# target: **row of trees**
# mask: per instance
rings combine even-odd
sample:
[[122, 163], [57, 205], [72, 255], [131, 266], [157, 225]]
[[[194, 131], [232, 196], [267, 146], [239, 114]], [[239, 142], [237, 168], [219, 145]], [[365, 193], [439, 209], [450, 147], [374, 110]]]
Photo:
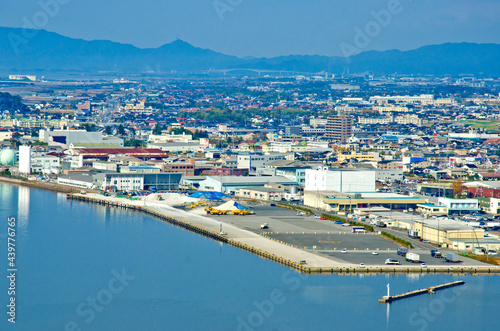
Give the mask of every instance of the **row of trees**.
[[310, 112], [299, 108], [289, 108], [268, 110], [266, 109], [254, 109], [256, 108], [241, 110], [221, 109], [213, 108], [209, 110], [202, 110], [194, 112], [180, 112], [178, 116], [185, 118], [193, 118], [199, 120], [217, 123], [237, 122], [242, 123], [257, 116], [266, 117], [283, 118], [287, 118], [299, 116], [314, 115]]

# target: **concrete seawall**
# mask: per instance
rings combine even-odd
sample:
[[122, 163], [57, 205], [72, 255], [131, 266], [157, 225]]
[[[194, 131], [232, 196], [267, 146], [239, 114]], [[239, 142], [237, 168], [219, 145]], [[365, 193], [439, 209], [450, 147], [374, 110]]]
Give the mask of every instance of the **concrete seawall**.
[[[225, 243], [286, 266], [303, 273], [312, 274], [356, 274], [360, 273], [367, 274], [378, 274], [382, 273], [397, 274], [407, 273], [426, 274], [446, 273], [451, 274], [500, 274], [500, 267], [491, 266], [455, 267], [420, 267], [392, 266], [360, 267], [347, 263], [341, 263], [321, 257], [316, 254], [293, 247], [284, 245], [241, 229], [236, 229], [227, 224], [223, 226], [231, 228], [227, 235], [222, 235], [214, 230], [214, 224], [218, 226], [219, 222], [214, 220], [212, 225], [207, 223], [201, 226], [194, 215], [187, 214], [188, 220], [172, 216], [176, 211], [165, 211], [156, 207], [138, 205], [143, 201], [132, 201], [124, 199], [119, 200], [107, 197], [100, 197], [78, 194], [67, 194], [68, 199], [114, 207], [123, 208], [145, 213], [166, 222], [205, 236], [217, 241]], [[308, 260], [307, 265], [300, 264], [299, 260]], [[213, 220], [203, 220], [207, 222]]]
[[39, 181], [22, 180], [20, 179], [0, 176], [0, 183], [4, 183], [23, 186], [33, 188], [46, 190], [63, 193], [73, 193], [80, 192], [80, 189], [72, 187], [65, 186], [63, 185], [50, 183]]

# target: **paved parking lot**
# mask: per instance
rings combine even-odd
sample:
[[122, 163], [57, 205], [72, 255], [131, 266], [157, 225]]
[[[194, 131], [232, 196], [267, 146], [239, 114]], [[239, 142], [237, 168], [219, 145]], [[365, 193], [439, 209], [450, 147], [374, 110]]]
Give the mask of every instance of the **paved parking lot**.
[[321, 233], [313, 234], [315, 233], [293, 233], [289, 232], [288, 234], [284, 233], [271, 233], [267, 235], [268, 237], [291, 244], [300, 248], [311, 248], [315, 245], [317, 250], [340, 250], [344, 249], [351, 250], [397, 250], [398, 245], [379, 236], [373, 233], [359, 234], [354, 234], [350, 232], [333, 232], [329, 234]]
[[[326, 257], [355, 264], [363, 263], [367, 266], [383, 265], [387, 258], [399, 260], [401, 265], [414, 266], [420, 265], [408, 262], [403, 257], [396, 254], [397, 244], [371, 233], [363, 234], [353, 234], [350, 227], [346, 227], [327, 220], [321, 220], [312, 216], [300, 216], [294, 211], [278, 207], [272, 207], [268, 205], [254, 204], [253, 209], [255, 214], [247, 216], [227, 215], [217, 216], [213, 215], [207, 216], [258, 234], [267, 233], [266, 236], [303, 249], [313, 251]], [[438, 259], [430, 256], [430, 245], [419, 243], [414, 251], [420, 255], [422, 262], [429, 266], [476, 266], [484, 264], [474, 260], [461, 257], [462, 263], [451, 263], [445, 262], [444, 258]], [[260, 229], [263, 223], [269, 223], [269, 229]], [[377, 251], [379, 255], [372, 255], [372, 251]], [[343, 248], [347, 249], [347, 253], [340, 252]], [[312, 250], [315, 245], [317, 250]]]

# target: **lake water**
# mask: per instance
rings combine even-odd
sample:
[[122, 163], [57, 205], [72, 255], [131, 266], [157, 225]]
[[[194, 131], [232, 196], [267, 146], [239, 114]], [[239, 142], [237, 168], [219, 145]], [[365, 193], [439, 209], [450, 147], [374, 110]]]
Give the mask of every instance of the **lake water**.
[[[325, 275], [304, 276], [283, 266], [138, 213], [66, 200], [65, 194], [0, 184], [0, 218], [2, 222], [0, 234], [0, 288], [2, 307], [0, 330], [333, 330], [494, 330], [498, 328], [496, 314], [500, 292], [500, 276], [442, 275], [355, 276]], [[7, 322], [8, 287], [7, 219], [16, 217], [16, 325]], [[465, 280], [467, 285], [438, 292], [434, 295], [423, 295], [385, 305], [377, 302], [386, 293], [386, 284], [390, 283], [392, 295], [454, 280]]]

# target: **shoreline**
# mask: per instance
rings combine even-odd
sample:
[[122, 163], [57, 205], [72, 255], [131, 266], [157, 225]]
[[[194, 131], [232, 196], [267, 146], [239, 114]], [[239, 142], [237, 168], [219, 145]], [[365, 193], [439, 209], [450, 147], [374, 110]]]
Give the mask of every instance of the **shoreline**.
[[77, 193], [81, 191], [81, 189], [66, 186], [58, 184], [43, 182], [42, 181], [38, 182], [39, 181], [24, 180], [2, 176], [0, 176], [0, 183], [4, 183], [28, 187], [33, 188], [46, 190], [61, 193]]
[[[202, 235], [217, 241], [225, 243], [261, 257], [286, 266], [299, 272], [309, 274], [372, 274], [407, 274], [411, 273], [422, 274], [500, 274], [500, 267], [490, 266], [445, 267], [395, 266], [390, 267], [384, 266], [366, 266], [362, 268], [354, 264], [342, 261], [336, 261], [295, 247], [270, 240], [262, 236], [226, 223], [182, 211], [170, 206], [162, 205], [150, 201], [146, 204], [143, 200], [134, 201], [110, 197], [105, 197], [88, 191], [83, 195], [79, 193], [80, 189], [57, 184], [42, 182], [36, 182], [0, 176], [0, 182], [67, 194], [67, 199], [113, 207], [129, 209], [147, 214], [168, 223]], [[220, 224], [224, 224], [225, 236], [219, 233]], [[299, 264], [303, 260], [307, 260], [307, 265]]]

